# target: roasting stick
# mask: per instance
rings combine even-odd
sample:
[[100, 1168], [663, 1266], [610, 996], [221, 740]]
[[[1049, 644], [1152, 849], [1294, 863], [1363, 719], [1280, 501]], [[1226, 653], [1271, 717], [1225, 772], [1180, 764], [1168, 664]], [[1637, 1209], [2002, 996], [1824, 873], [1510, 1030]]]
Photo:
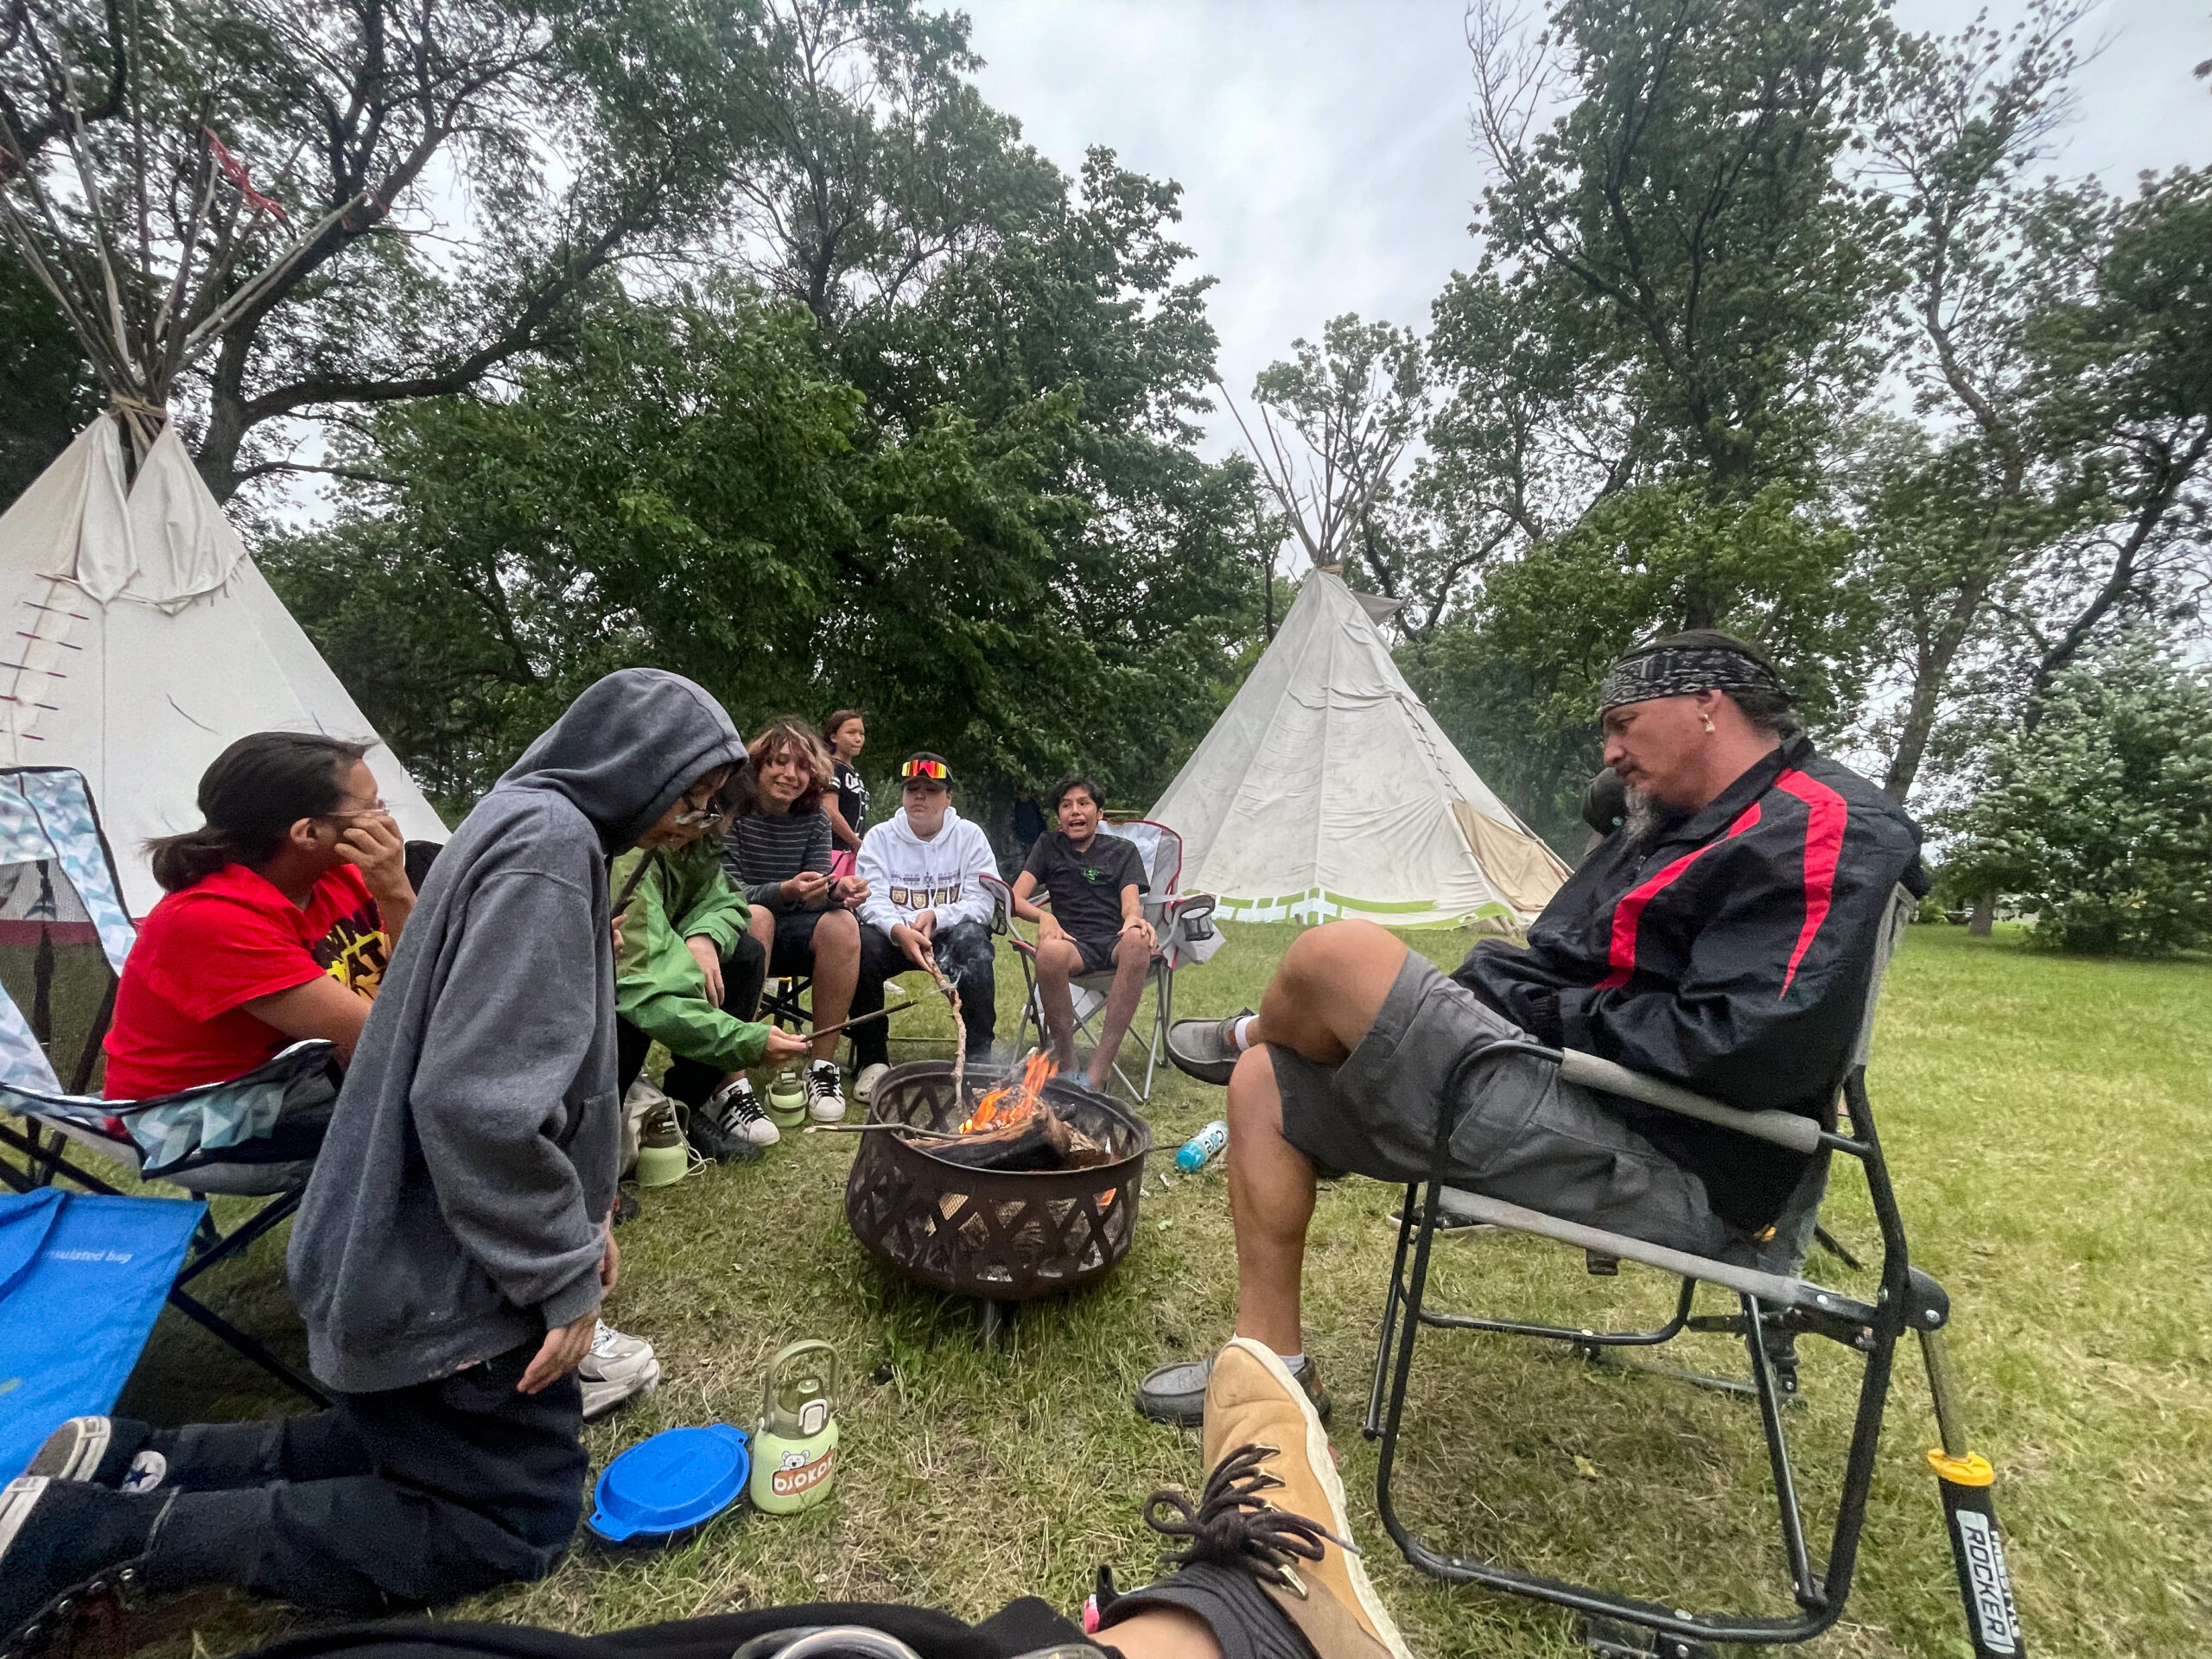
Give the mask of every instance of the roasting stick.
[[964, 1104], [964, 1071], [966, 1060], [965, 1025], [959, 993], [954, 982], [932, 968], [940, 989], [949, 999], [956, 1030], [956, 1052], [953, 1062], [952, 1079], [954, 1104], [957, 1109]]
[[967, 1138], [957, 1131], [935, 1129], [903, 1122], [873, 1122], [859, 1124], [830, 1123], [808, 1125], [805, 1133], [858, 1134], [892, 1130], [917, 1137], [937, 1140], [960, 1141]]
[[813, 1027], [810, 1034], [815, 1038], [836, 1033], [858, 1025], [888, 1017], [892, 1014], [901, 1012], [916, 1005], [919, 999], [911, 1000], [830, 1025]]

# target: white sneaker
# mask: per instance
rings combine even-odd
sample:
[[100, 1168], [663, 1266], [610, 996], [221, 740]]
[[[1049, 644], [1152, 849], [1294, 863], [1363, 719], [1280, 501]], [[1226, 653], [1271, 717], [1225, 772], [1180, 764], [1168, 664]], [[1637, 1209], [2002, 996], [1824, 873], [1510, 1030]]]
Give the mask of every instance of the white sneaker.
[[809, 1116], [817, 1122], [835, 1122], [843, 1121], [847, 1109], [840, 1070], [833, 1060], [817, 1059], [808, 1066], [804, 1077], [804, 1086]]
[[775, 1144], [780, 1140], [780, 1132], [761, 1108], [747, 1078], [740, 1077], [709, 1099], [702, 1109], [715, 1120], [724, 1134], [760, 1147]]
[[857, 1077], [853, 1091], [855, 1100], [862, 1103], [871, 1103], [877, 1082], [891, 1069], [886, 1063], [873, 1063], [861, 1069]]
[[650, 1390], [658, 1382], [662, 1371], [651, 1344], [620, 1332], [601, 1320], [597, 1323], [590, 1351], [577, 1370], [583, 1393], [582, 1417], [592, 1421], [633, 1396]]

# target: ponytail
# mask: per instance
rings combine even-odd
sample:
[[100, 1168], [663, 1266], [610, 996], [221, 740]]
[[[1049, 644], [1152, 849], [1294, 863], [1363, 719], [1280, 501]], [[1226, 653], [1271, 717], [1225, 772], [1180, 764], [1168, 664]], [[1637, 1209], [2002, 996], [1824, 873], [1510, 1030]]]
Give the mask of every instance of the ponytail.
[[346, 773], [365, 755], [367, 746], [310, 734], [258, 733], [239, 739], [219, 755], [200, 778], [196, 803], [206, 822], [200, 829], [146, 842], [154, 878], [167, 893], [181, 892], [232, 863], [257, 864], [280, 850], [293, 822], [328, 815], [344, 801]]

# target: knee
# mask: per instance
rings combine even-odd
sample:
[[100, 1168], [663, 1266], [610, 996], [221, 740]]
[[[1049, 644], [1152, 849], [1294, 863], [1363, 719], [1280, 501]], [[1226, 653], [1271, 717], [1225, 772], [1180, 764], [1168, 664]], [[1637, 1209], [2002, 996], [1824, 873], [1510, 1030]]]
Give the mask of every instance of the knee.
[[1281, 1103], [1271, 1058], [1263, 1046], [1248, 1049], [1238, 1059], [1228, 1087], [1225, 1117], [1230, 1127], [1232, 1143], [1240, 1136], [1280, 1136], [1281, 1133]]
[[850, 911], [838, 910], [825, 912], [816, 925], [814, 947], [817, 954], [841, 960], [858, 957], [860, 938], [856, 920]]
[[1126, 934], [1118, 940], [1115, 952], [1115, 959], [1118, 971], [1127, 972], [1148, 967], [1152, 953], [1151, 947], [1137, 936]]
[[1395, 943], [1394, 937], [1377, 924], [1361, 919], [1346, 919], [1328, 923], [1301, 933], [1288, 948], [1277, 971], [1279, 978], [1312, 978], [1326, 976], [1336, 966], [1349, 958], [1376, 949], [1383, 943]]

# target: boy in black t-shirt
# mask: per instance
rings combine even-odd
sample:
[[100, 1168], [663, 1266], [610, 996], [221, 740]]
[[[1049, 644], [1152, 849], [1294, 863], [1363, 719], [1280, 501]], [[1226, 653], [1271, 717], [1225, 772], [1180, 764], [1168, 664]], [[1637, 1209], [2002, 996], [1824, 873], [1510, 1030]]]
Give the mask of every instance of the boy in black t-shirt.
[[[1115, 976], [1088, 1077], [1092, 1088], [1103, 1091], [1143, 990], [1156, 937], [1141, 909], [1147, 881], [1136, 846], [1122, 837], [1099, 835], [1103, 793], [1093, 779], [1077, 775], [1059, 782], [1046, 802], [1058, 814], [1058, 829], [1038, 837], [1013, 888], [1016, 915], [1038, 924], [1038, 982], [1054, 1058], [1065, 1072], [1073, 1069], [1075, 1017], [1070, 982], [1074, 976], [1112, 972]], [[1047, 890], [1052, 911], [1046, 913], [1029, 900], [1039, 887]]]

